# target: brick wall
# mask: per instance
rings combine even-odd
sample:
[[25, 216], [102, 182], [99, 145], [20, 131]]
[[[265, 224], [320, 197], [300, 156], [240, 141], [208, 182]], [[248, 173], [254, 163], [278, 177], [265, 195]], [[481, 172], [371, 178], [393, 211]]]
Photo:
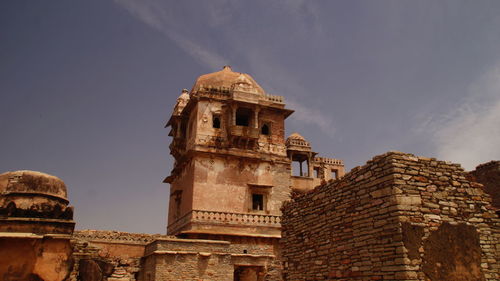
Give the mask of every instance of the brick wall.
[[329, 183], [303, 195], [298, 195], [284, 204], [282, 223], [282, 248], [285, 280], [489, 280], [498, 280], [499, 265], [497, 261], [499, 248], [498, 220], [491, 206], [489, 196], [483, 192], [479, 184], [467, 180], [467, 175], [459, 165], [397, 152], [390, 152], [374, 158], [362, 167], [356, 167], [343, 178]]

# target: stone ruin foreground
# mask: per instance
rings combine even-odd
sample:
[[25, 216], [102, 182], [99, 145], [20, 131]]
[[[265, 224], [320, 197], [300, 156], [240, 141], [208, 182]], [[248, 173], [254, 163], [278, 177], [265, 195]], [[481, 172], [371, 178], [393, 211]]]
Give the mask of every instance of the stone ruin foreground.
[[474, 172], [465, 172], [459, 165], [399, 152], [391, 152], [378, 156], [345, 174], [342, 160], [320, 157], [312, 150], [309, 142], [297, 132], [285, 139], [285, 119], [294, 111], [286, 108], [283, 97], [268, 94], [250, 75], [236, 72], [227, 66], [220, 71], [200, 76], [190, 91], [183, 90], [167, 123], [172, 139], [170, 150], [175, 160], [172, 171], [163, 181], [170, 184], [169, 208], [166, 235], [141, 234], [94, 230], [74, 231], [73, 208], [69, 205], [65, 183], [53, 176], [33, 171], [8, 172], [0, 175], [0, 280], [33, 281], [152, 281], [157, 280], [212, 281], [379, 280], [485, 281], [500, 280], [500, 223], [496, 212], [500, 206], [500, 160], [478, 166]]

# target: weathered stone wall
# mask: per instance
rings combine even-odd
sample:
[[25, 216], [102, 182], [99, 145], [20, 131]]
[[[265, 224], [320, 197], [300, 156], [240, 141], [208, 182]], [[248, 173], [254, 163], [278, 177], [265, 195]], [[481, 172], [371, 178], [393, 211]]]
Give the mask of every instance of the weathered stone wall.
[[73, 246], [73, 254], [74, 266], [70, 276], [70, 281], [99, 281], [103, 280], [112, 281], [134, 281], [138, 280], [140, 269], [140, 259], [144, 254], [144, 250], [147, 244], [158, 238], [167, 237], [162, 235], [140, 234], [112, 231], [84, 230], [82, 231], [75, 231], [72, 242]]
[[230, 281], [237, 280], [260, 281], [278, 281], [282, 279], [279, 268], [279, 263], [272, 251], [264, 250], [259, 246], [260, 251], [241, 244], [233, 244], [228, 241], [189, 239], [167, 238], [157, 240], [146, 246], [145, 257], [143, 261], [140, 281], [164, 280], [203, 281]]
[[467, 180], [467, 175], [459, 165], [397, 152], [391, 152], [374, 158], [364, 166], [355, 168], [341, 179], [316, 188], [312, 192], [296, 196], [283, 206], [282, 231], [282, 249], [285, 280], [461, 280], [499, 280], [498, 249], [498, 219], [492, 209], [489, 196], [482, 191], [481, 185]]
[[500, 211], [500, 161], [490, 161], [490, 162], [482, 164], [476, 167], [476, 169], [470, 173], [473, 180], [482, 184], [483, 184], [485, 190], [492, 198], [492, 205]]
[[0, 174], [0, 280], [33, 281], [59, 281], [66, 280], [71, 270], [72, 266], [70, 238], [74, 228], [73, 213], [73, 207], [68, 206], [67, 192], [64, 182], [55, 176], [35, 171], [22, 170]]
[[20, 235], [17, 237], [0, 237], [0, 280], [17, 280], [22, 281], [29, 280], [56, 281], [65, 280], [69, 274], [72, 266], [71, 257], [71, 247], [68, 238], [63, 239], [44, 237], [24, 237]]

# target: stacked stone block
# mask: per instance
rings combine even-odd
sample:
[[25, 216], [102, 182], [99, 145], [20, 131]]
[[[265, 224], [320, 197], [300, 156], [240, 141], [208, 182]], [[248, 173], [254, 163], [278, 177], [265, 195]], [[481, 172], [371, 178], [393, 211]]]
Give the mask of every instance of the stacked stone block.
[[480, 280], [499, 280], [498, 251], [498, 220], [490, 203], [491, 199], [483, 190], [481, 185], [467, 180], [467, 175], [459, 165], [399, 152], [390, 152], [374, 158], [364, 166], [355, 168], [342, 179], [331, 182], [303, 195], [295, 196], [291, 201], [284, 204], [282, 223], [282, 246], [285, 280]]
[[480, 183], [484, 185], [485, 190], [492, 198], [492, 205], [497, 208], [497, 212], [500, 212], [500, 161], [491, 161], [477, 166], [475, 170], [470, 173], [472, 180]]
[[142, 261], [142, 265], [141, 280], [174, 280], [197, 281], [201, 280], [212, 281], [233, 281], [235, 277], [235, 271], [238, 267], [260, 269], [257, 281], [275, 281], [282, 280], [281, 278], [279, 262], [273, 254], [266, 250], [261, 249], [260, 253], [247, 250], [241, 251], [241, 246], [233, 247], [233, 243], [226, 241], [191, 239], [166, 238], [162, 239], [158, 239], [146, 246], [145, 255]]
[[75, 231], [72, 238], [74, 266], [69, 279], [71, 281], [138, 281], [141, 269], [140, 264], [140, 260], [144, 253], [144, 249], [147, 244], [159, 238], [168, 236], [156, 234], [155, 235], [112, 231], [86, 230]]

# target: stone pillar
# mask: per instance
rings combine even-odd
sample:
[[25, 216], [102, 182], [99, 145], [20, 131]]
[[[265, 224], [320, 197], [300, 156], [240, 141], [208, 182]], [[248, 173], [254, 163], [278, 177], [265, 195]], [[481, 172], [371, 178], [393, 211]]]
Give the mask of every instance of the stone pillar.
[[236, 104], [231, 104], [232, 116], [232, 120], [231, 122], [234, 127], [236, 124], [236, 118], [237, 108], [238, 108]]
[[260, 110], [261, 109], [257, 107], [254, 112], [254, 128], [258, 128], [259, 126], [258, 117]]

